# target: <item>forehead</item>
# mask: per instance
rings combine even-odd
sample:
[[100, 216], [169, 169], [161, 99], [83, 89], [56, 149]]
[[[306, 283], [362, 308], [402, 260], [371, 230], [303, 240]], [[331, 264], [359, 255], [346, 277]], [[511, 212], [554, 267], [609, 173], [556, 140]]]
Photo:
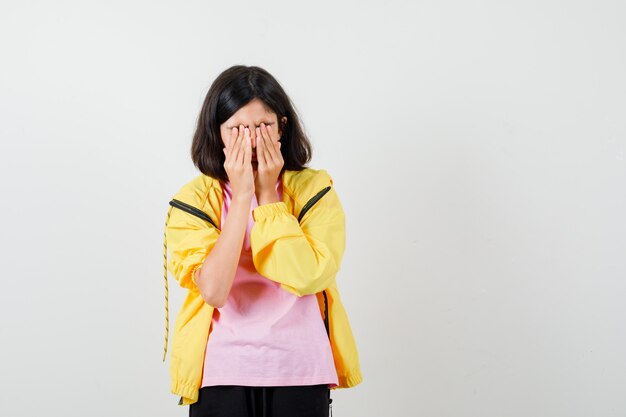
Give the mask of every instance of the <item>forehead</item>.
[[271, 123], [276, 121], [277, 117], [275, 113], [265, 106], [265, 105], [260, 99], [255, 99], [239, 109], [225, 122], [226, 126], [230, 128], [238, 126], [240, 124], [248, 125], [250, 123], [257, 125], [261, 123]]

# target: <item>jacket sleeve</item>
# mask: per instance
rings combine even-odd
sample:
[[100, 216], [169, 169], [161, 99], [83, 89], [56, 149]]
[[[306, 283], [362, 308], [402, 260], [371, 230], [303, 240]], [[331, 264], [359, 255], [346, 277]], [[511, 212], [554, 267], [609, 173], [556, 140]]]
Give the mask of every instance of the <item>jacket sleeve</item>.
[[214, 247], [219, 235], [220, 231], [207, 221], [173, 206], [166, 229], [166, 236], [167, 248], [172, 250], [167, 262], [168, 268], [178, 282], [180, 286], [184, 288], [198, 290], [194, 275], [195, 271], [201, 267], [206, 257]]
[[284, 201], [260, 205], [253, 210], [254, 225], [250, 233], [252, 256], [255, 267], [260, 274], [273, 281], [281, 283], [282, 288], [300, 297], [322, 291], [332, 284], [339, 269], [345, 248], [345, 215], [335, 189], [331, 187], [305, 214], [300, 222], [289, 210]]

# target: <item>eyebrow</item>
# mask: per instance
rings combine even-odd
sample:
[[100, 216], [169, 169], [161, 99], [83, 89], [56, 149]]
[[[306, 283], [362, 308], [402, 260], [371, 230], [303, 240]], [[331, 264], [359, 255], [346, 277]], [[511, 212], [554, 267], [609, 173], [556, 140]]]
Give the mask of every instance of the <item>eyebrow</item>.
[[[259, 123], [264, 123], [266, 125], [271, 125], [275, 122], [271, 122], [263, 120], [261, 121], [256, 123], [255, 126], [259, 126], [261, 124]], [[227, 129], [231, 129], [234, 127], [240, 127], [238, 126], [242, 123], [237, 123], [239, 124], [233, 124], [229, 126], [227, 126]], [[243, 125], [246, 126], [248, 125]]]

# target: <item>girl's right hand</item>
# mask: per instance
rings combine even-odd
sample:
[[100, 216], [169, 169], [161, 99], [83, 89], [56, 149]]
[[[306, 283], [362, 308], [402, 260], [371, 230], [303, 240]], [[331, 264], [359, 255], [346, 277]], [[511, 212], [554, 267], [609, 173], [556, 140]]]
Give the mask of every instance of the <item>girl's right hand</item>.
[[248, 197], [252, 198], [255, 192], [255, 187], [254, 174], [251, 161], [252, 148], [249, 129], [240, 125], [238, 130], [237, 126], [232, 128], [226, 148], [223, 148], [226, 158], [225, 157], [224, 167], [227, 173], [233, 194], [233, 198], [236, 196]]

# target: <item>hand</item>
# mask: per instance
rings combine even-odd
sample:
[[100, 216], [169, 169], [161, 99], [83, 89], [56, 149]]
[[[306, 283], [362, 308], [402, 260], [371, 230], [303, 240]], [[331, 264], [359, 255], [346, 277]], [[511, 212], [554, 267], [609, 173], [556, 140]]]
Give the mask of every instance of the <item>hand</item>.
[[248, 128], [244, 128], [241, 124], [239, 128], [233, 127], [227, 142], [227, 146], [223, 150], [226, 156], [224, 164], [233, 193], [233, 196], [240, 195], [251, 198], [255, 191], [255, 182], [251, 159], [252, 151], [250, 133]]
[[284, 160], [280, 151], [281, 143], [277, 133], [268, 125], [261, 123], [261, 126], [256, 128], [256, 151], [258, 164], [257, 173], [254, 180], [255, 184], [255, 190], [259, 204], [266, 203], [260, 199], [267, 200], [267, 202], [279, 201], [276, 191], [276, 184], [280, 173], [284, 165]]

